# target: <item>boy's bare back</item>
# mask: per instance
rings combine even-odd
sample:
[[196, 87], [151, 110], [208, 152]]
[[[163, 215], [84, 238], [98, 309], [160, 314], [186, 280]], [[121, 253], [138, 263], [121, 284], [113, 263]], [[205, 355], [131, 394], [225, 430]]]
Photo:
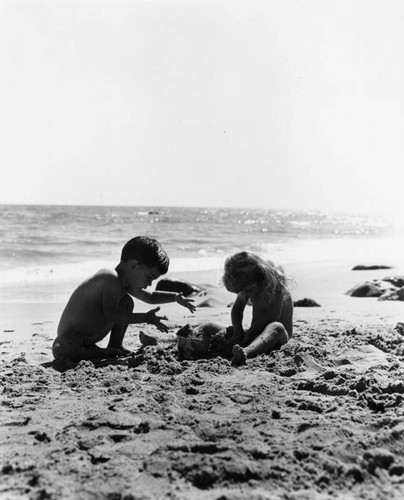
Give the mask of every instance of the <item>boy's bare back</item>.
[[78, 286], [70, 298], [62, 314], [59, 324], [57, 333], [58, 337], [67, 337], [79, 335], [89, 340], [88, 342], [93, 343], [107, 335], [112, 326], [112, 320], [106, 316], [106, 301], [114, 303], [115, 301], [116, 307], [127, 294], [118, 277], [117, 270], [102, 269]]

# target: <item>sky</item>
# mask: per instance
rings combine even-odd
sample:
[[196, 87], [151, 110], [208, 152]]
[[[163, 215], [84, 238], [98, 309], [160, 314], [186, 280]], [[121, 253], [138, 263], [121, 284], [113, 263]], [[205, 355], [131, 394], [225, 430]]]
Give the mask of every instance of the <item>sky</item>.
[[0, 203], [45, 204], [249, 207], [400, 214], [404, 171], [404, 4], [401, 0], [0, 0]]

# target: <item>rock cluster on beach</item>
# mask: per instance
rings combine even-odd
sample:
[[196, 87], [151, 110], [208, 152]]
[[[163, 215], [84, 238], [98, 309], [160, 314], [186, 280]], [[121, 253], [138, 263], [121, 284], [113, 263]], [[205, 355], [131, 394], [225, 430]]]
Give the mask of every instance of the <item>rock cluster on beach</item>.
[[346, 292], [346, 294], [355, 297], [376, 297], [381, 300], [404, 301], [404, 276], [392, 276], [390, 277], [386, 277], [382, 279], [374, 279], [370, 281], [366, 281], [360, 284], [356, 285]]
[[360, 271], [375, 270], [386, 269], [390, 269], [392, 268], [391, 266], [383, 265], [357, 265], [352, 268], [353, 271]]
[[186, 297], [187, 297], [195, 293], [199, 293], [203, 290], [196, 285], [185, 281], [179, 280], [175, 280], [163, 278], [163, 279], [159, 280], [156, 286], [156, 290], [163, 291], [182, 293]]
[[294, 307], [321, 307], [321, 305], [314, 300], [309, 298], [304, 298], [294, 301], [294, 304], [293, 302]]

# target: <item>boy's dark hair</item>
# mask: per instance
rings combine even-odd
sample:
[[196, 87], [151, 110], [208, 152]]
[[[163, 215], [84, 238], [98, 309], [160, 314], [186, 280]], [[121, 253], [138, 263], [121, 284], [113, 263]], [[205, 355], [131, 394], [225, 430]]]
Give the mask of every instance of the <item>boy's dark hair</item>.
[[121, 253], [121, 262], [125, 262], [131, 259], [136, 259], [140, 264], [144, 264], [150, 267], [157, 267], [161, 275], [166, 274], [169, 266], [169, 257], [159, 242], [155, 239], [145, 236], [138, 236], [128, 241], [124, 246]]

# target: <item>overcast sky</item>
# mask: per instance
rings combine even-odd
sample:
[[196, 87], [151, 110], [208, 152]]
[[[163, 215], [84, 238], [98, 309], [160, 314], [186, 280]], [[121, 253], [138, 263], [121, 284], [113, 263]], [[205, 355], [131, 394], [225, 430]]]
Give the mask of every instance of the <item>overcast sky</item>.
[[316, 209], [402, 213], [404, 166], [404, 6], [403, 0], [211, 0], [0, 0], [0, 203], [88, 204], [226, 206]]

